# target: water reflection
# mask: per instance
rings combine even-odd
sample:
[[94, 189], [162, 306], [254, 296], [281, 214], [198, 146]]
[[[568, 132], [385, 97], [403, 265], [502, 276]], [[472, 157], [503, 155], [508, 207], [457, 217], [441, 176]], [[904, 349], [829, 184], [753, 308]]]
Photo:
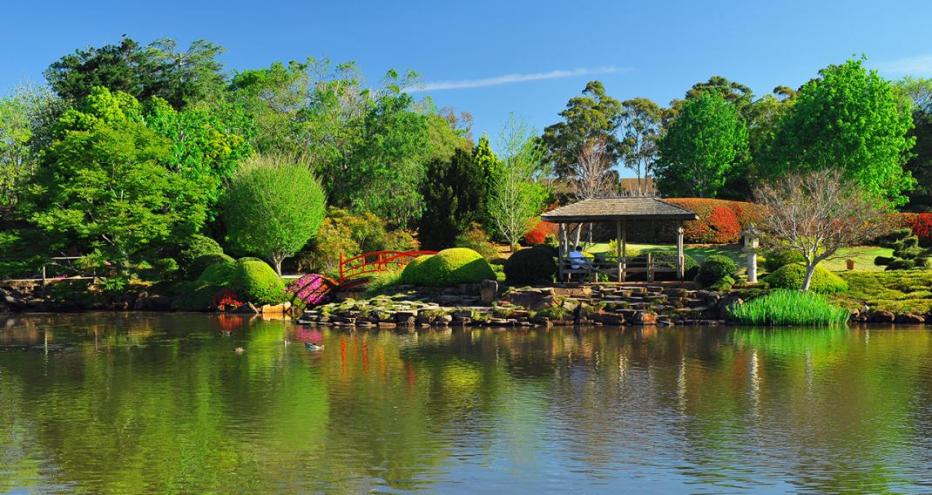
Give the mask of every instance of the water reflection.
[[[301, 328], [284, 321], [196, 315], [34, 315], [0, 321], [0, 448], [0, 493], [22, 487], [43, 492], [109, 493], [434, 491], [472, 493], [477, 491], [548, 492], [573, 487], [587, 492], [648, 491], [698, 492], [783, 491], [927, 492], [932, 490], [932, 332], [924, 329], [802, 329], [452, 330], [411, 333], [334, 331]], [[324, 344], [323, 352], [307, 352], [302, 343]]]

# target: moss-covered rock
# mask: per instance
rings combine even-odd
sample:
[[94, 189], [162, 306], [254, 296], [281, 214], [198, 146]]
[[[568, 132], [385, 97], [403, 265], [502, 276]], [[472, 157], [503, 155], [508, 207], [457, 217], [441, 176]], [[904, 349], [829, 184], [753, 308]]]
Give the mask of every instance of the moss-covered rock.
[[435, 255], [427, 257], [420, 257], [408, 265], [402, 274], [403, 283], [426, 286], [450, 286], [465, 283], [475, 283], [485, 280], [495, 280], [496, 276], [488, 262], [476, 251], [466, 248], [453, 248], [441, 251]]
[[[793, 263], [782, 267], [764, 278], [764, 280], [773, 288], [801, 289], [805, 276], [806, 269], [804, 265], [799, 263]], [[846, 281], [834, 273], [817, 266], [815, 269], [810, 286], [810, 290], [821, 293], [831, 293], [844, 292], [848, 290], [848, 285]]]
[[282, 302], [284, 298], [284, 282], [267, 263], [256, 259], [245, 258], [237, 261], [235, 265], [235, 273], [233, 277], [231, 286], [232, 290], [242, 297], [251, 302], [262, 304], [273, 304]]

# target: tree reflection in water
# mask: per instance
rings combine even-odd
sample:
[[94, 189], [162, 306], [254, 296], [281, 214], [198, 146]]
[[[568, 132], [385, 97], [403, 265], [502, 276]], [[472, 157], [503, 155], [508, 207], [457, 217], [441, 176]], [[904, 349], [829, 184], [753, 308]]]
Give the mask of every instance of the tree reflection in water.
[[[282, 320], [178, 314], [25, 315], [0, 322], [0, 492], [18, 488], [85, 493], [276, 492], [395, 490], [475, 491], [508, 484], [510, 491], [538, 491], [573, 485], [585, 491], [653, 490], [714, 492], [758, 488], [774, 491], [929, 491], [932, 450], [932, 333], [923, 329], [656, 329], [452, 330], [409, 333], [382, 331], [347, 332], [299, 327]], [[302, 345], [282, 345], [286, 341], [325, 344], [324, 352], [307, 352]]]

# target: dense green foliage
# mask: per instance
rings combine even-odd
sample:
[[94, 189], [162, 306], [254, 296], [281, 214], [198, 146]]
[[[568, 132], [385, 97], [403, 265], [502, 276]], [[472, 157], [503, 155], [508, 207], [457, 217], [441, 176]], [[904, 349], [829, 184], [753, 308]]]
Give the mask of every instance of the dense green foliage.
[[699, 268], [695, 279], [702, 285], [707, 287], [712, 285], [726, 277], [733, 277], [737, 272], [737, 264], [730, 258], [723, 255], [711, 255], [705, 259]]
[[914, 141], [907, 133], [912, 127], [912, 118], [908, 109], [889, 82], [880, 77], [876, 71], [868, 71], [860, 60], [850, 60], [843, 64], [830, 66], [820, 71], [820, 77], [805, 83], [796, 95], [794, 103], [780, 120], [770, 151], [770, 169], [773, 174], [830, 168], [839, 168], [845, 172], [847, 178], [855, 180], [869, 193], [898, 205], [906, 201], [905, 193], [913, 187], [915, 181], [903, 168]]
[[495, 280], [496, 276], [490, 265], [479, 253], [467, 248], [450, 248], [442, 251], [425, 259], [418, 258], [408, 265], [400, 278], [405, 283], [419, 285], [444, 287], [466, 283], [475, 283], [485, 280]]
[[[803, 283], [806, 273], [806, 267], [801, 263], [791, 263], [780, 268], [763, 278], [772, 288], [802, 289]], [[827, 294], [848, 291], [848, 286], [844, 279], [835, 274], [821, 267], [817, 266], [813, 274], [810, 289], [815, 292]]]
[[230, 286], [238, 295], [251, 302], [262, 304], [273, 304], [282, 302], [284, 298], [284, 284], [282, 280], [268, 264], [260, 260], [244, 258], [237, 261], [235, 274], [230, 282]]
[[522, 249], [512, 254], [505, 263], [504, 270], [507, 281], [512, 284], [522, 284], [551, 283], [557, 272], [557, 266], [552, 252], [549, 248], [536, 246]]
[[616, 135], [622, 111], [622, 104], [616, 99], [606, 94], [604, 86], [600, 81], [589, 81], [580, 96], [571, 98], [560, 115], [563, 121], [547, 127], [544, 131], [542, 140], [547, 149], [546, 158], [553, 168], [556, 175], [561, 178], [571, 177], [573, 166], [577, 163], [580, 152], [585, 143], [595, 138], [605, 139], [612, 163], [621, 155], [621, 143]]
[[244, 166], [234, 178], [224, 199], [224, 221], [228, 228], [228, 241], [243, 253], [259, 254], [272, 261], [280, 275], [282, 261], [298, 252], [317, 232], [323, 220], [326, 208], [323, 190], [306, 165], [284, 156], [259, 156]]
[[767, 272], [773, 272], [786, 265], [793, 263], [801, 263], [805, 261], [805, 259], [802, 254], [795, 250], [783, 249], [784, 250], [771, 249], [763, 253], [764, 255], [763, 266]]
[[915, 139], [915, 143], [905, 167], [917, 181], [916, 188], [911, 192], [909, 208], [914, 211], [932, 211], [932, 78], [919, 78], [907, 77], [896, 83], [897, 88], [908, 99], [908, 103], [912, 110], [912, 118], [914, 127], [910, 133], [911, 137]]
[[692, 99], [687, 100], [680, 114], [676, 117], [659, 143], [660, 157], [656, 169], [659, 189], [666, 195], [683, 196], [714, 197], [723, 187], [728, 175], [739, 162], [746, 159], [748, 145], [746, 125], [734, 106], [717, 92], [707, 91]]
[[113, 261], [124, 273], [160, 244], [187, 238], [200, 229], [206, 219], [206, 197], [196, 182], [169, 169], [169, 142], [147, 126], [141, 106], [136, 99], [126, 93], [115, 93], [97, 86], [78, 108], [68, 109], [55, 124], [55, 139], [43, 155], [42, 165], [32, 179], [24, 207], [28, 219], [51, 236], [60, 247], [80, 249], [92, 259]]
[[755, 298], [744, 304], [733, 305], [728, 308], [729, 318], [741, 324], [756, 325], [775, 325], [779, 326], [800, 325], [842, 325], [846, 323], [850, 315], [848, 311], [833, 305], [823, 296], [810, 292], [783, 289], [774, 291], [764, 296]]
[[422, 186], [424, 209], [418, 228], [420, 242], [425, 249], [439, 249], [452, 246], [457, 238], [463, 234], [472, 223], [483, 220], [492, 183], [495, 164], [484, 160], [477, 160], [477, 153], [464, 150], [458, 148], [448, 160], [436, 159], [427, 166], [427, 176]]
[[925, 314], [932, 310], [932, 270], [896, 270], [871, 272], [861, 271], [842, 272], [840, 276], [848, 283], [848, 292], [835, 294], [832, 298], [852, 309], [861, 309], [866, 304], [873, 309], [891, 311], [898, 313], [906, 313]]

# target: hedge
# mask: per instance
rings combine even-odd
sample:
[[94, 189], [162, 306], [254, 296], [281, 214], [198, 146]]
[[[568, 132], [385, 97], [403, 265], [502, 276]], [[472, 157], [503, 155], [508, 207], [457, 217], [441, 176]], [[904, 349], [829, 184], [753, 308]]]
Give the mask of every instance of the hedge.
[[[800, 263], [792, 263], [784, 266], [763, 278], [772, 288], [801, 289], [805, 276], [805, 266]], [[810, 286], [810, 290], [821, 293], [831, 293], [844, 292], [848, 290], [848, 285], [846, 281], [834, 273], [824, 268], [816, 266]]]
[[443, 250], [438, 253], [423, 260], [417, 259], [411, 262], [402, 273], [401, 283], [429, 286], [450, 286], [465, 283], [475, 283], [484, 280], [495, 280], [496, 276], [488, 262], [476, 251], [466, 248], [453, 248]]
[[759, 223], [763, 216], [763, 207], [752, 203], [739, 201], [699, 198], [670, 198], [666, 201], [696, 213], [700, 219], [684, 223], [684, 237], [687, 243], [714, 243], [727, 244], [739, 242], [742, 230], [752, 223]]

